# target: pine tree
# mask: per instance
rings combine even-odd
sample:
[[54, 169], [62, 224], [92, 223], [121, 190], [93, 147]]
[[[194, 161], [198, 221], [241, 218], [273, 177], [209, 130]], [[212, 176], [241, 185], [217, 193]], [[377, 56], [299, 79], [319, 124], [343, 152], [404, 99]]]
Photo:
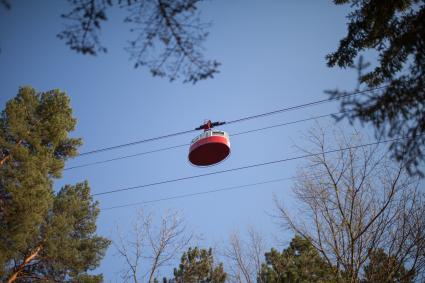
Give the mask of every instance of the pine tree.
[[365, 279], [361, 282], [366, 283], [380, 282], [383, 283], [409, 283], [414, 282], [415, 275], [414, 272], [406, 270], [403, 264], [402, 264], [393, 256], [389, 256], [381, 249], [377, 249], [379, 250], [372, 251], [370, 255], [370, 261], [364, 268]]
[[214, 260], [211, 247], [209, 250], [196, 248], [189, 248], [187, 252], [183, 253], [179, 267], [179, 268], [174, 270], [174, 282], [181, 283], [224, 283], [226, 279], [226, 274], [224, 271], [222, 262], [218, 265], [214, 265]]
[[292, 240], [289, 247], [281, 253], [272, 248], [271, 251], [265, 254], [266, 262], [262, 267], [260, 274], [260, 282], [271, 283], [292, 283], [315, 282], [336, 282], [332, 268], [325, 260], [321, 258], [317, 251], [312, 245], [310, 241], [304, 239], [299, 236], [295, 236]]
[[[347, 17], [349, 21], [346, 35], [340, 42], [338, 49], [334, 53], [327, 55], [327, 62], [330, 67], [338, 66], [343, 68], [352, 67], [357, 56], [368, 49], [376, 52], [377, 61], [374, 68], [367, 73], [363, 73], [366, 66], [360, 61], [357, 67], [359, 74], [359, 87], [364, 84], [369, 88], [384, 87], [376, 91], [352, 96], [343, 96], [341, 103], [341, 109], [351, 121], [358, 119], [362, 122], [371, 123], [376, 129], [378, 135], [391, 137], [406, 136], [407, 138], [392, 142], [391, 149], [394, 157], [398, 160], [408, 164], [409, 173], [423, 175], [421, 162], [425, 161], [425, 91], [425, 0], [394, 0], [390, 1], [370, 0], [334, 0], [335, 4], [349, 4], [353, 9]], [[332, 97], [340, 97], [348, 92], [329, 91]]]
[[53, 180], [60, 177], [66, 160], [77, 154], [77, 148], [81, 143], [80, 139], [71, 138], [67, 135], [75, 128], [76, 122], [72, 115], [69, 99], [65, 93], [56, 90], [40, 93], [29, 87], [20, 88], [18, 95], [7, 103], [0, 119], [0, 147], [1, 151], [0, 180], [0, 279], [9, 282], [33, 282], [39, 280], [97, 282], [103, 280], [101, 275], [96, 276], [88, 275], [87, 271], [96, 267], [109, 244], [109, 240], [95, 235], [96, 227], [95, 223], [99, 210], [96, 203], [91, 199], [89, 185], [85, 183], [63, 187], [56, 195], [53, 189]]

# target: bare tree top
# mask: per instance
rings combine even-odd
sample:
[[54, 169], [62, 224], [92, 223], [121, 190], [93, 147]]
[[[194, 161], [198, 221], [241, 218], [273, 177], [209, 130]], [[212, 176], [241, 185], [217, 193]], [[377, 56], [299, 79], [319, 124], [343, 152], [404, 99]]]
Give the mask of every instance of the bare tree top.
[[[370, 147], [353, 147], [364, 139], [358, 132], [348, 135], [339, 130], [332, 135], [321, 129], [312, 132], [311, 139], [315, 151], [319, 150], [323, 154], [313, 155], [297, 174], [298, 180], [293, 187], [298, 205], [296, 211], [290, 211], [282, 203], [276, 202], [284, 227], [288, 228], [310, 241], [331, 266], [335, 266], [336, 276], [348, 282], [357, 282], [364, 278], [364, 270], [373, 255], [380, 250], [394, 260], [393, 268], [387, 274], [388, 281], [400, 270], [405, 269], [404, 278], [424, 275], [425, 255], [425, 210], [424, 193], [418, 189], [419, 179], [410, 177], [404, 165], [391, 161], [388, 157], [388, 148]], [[329, 147], [345, 149], [332, 154], [326, 154]]]

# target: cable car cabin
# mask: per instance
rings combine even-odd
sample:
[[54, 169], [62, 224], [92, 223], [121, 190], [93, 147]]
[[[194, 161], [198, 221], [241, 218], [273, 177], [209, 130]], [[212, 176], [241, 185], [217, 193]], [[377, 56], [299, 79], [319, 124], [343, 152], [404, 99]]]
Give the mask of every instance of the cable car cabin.
[[230, 153], [230, 144], [229, 135], [223, 131], [219, 131], [207, 130], [201, 134], [197, 137], [192, 140], [189, 152], [189, 160], [193, 165], [200, 166], [208, 166], [216, 164], [222, 161], [227, 158]]

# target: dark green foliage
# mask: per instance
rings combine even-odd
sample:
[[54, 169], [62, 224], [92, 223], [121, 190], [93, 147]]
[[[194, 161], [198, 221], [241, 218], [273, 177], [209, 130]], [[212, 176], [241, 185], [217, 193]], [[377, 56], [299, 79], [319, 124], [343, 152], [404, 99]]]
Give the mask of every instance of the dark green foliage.
[[214, 265], [214, 261], [211, 247], [209, 250], [196, 248], [189, 248], [188, 251], [183, 254], [179, 268], [174, 270], [174, 281], [180, 283], [209, 283], [207, 282], [216, 283], [221, 283], [225, 282], [227, 276], [223, 268], [223, 264]]
[[[394, 0], [390, 1], [372, 0], [335, 0], [335, 4], [351, 4], [355, 10], [348, 15], [349, 22], [347, 36], [341, 40], [337, 51], [327, 56], [328, 66], [348, 67], [353, 66], [355, 58], [363, 51], [370, 49], [375, 50], [378, 54], [378, 64], [373, 70], [365, 74], [359, 73], [360, 84], [365, 84], [369, 87], [389, 86], [376, 92], [342, 98], [341, 107], [347, 117], [352, 121], [356, 119], [374, 125], [379, 135], [385, 135], [391, 137], [402, 135], [410, 136], [410, 138], [393, 142], [391, 148], [394, 156], [397, 160], [407, 162], [410, 174], [421, 174], [419, 163], [425, 159], [425, 99], [425, 0]], [[346, 92], [330, 91], [331, 97], [337, 97], [347, 93]]]
[[370, 260], [368, 264], [364, 267], [365, 278], [361, 283], [372, 283], [376, 282], [385, 283], [409, 283], [414, 282], [415, 276], [413, 272], [407, 270], [396, 258], [392, 256], [388, 256], [381, 248], [379, 250], [371, 252], [370, 256]]
[[97, 203], [92, 200], [87, 182], [62, 188], [58, 194], [54, 193], [52, 185], [54, 178], [60, 177], [66, 159], [77, 154], [77, 147], [81, 144], [81, 140], [68, 137], [68, 133], [74, 129], [76, 121], [72, 116], [72, 111], [69, 104], [69, 98], [58, 90], [38, 94], [32, 87], [20, 88], [18, 96], [8, 102], [0, 120], [0, 148], [4, 162], [0, 167], [0, 280], [14, 276], [21, 281], [42, 278], [63, 281], [79, 278], [83, 281], [91, 280], [100, 281], [102, 276], [92, 277], [85, 272], [96, 267], [109, 243], [106, 239], [96, 236], [96, 227], [95, 223], [98, 213]]
[[333, 271], [333, 269], [325, 260], [321, 258], [317, 251], [308, 240], [303, 239], [299, 236], [295, 236], [292, 240], [289, 247], [281, 253], [272, 248], [271, 251], [265, 254], [266, 259], [266, 263], [262, 265], [258, 281], [266, 283], [285, 283], [320, 282], [336, 282]]
[[21, 88], [17, 97], [8, 102], [0, 120], [0, 145], [4, 158], [10, 157], [0, 168], [1, 179], [0, 192], [0, 267], [4, 267], [6, 262], [15, 257], [28, 248], [30, 244], [37, 241], [40, 225], [45, 221], [48, 211], [51, 207], [53, 202], [52, 181], [50, 177], [59, 177], [64, 164], [65, 159], [76, 154], [76, 148], [81, 142], [77, 139], [70, 139], [66, 134], [74, 129], [76, 122], [69, 107], [69, 99], [63, 94], [58, 91], [54, 91], [38, 95], [33, 88]]
[[[87, 282], [99, 282], [102, 277], [96, 276], [89, 276], [84, 272], [94, 269], [98, 266], [110, 242], [106, 239], [96, 235], [96, 226], [95, 222], [99, 213], [98, 202], [93, 202], [87, 182], [71, 186], [66, 186], [62, 188], [55, 198], [53, 208], [49, 213], [48, 219], [44, 229], [44, 244], [45, 248], [41, 253], [42, 258], [39, 264], [34, 271], [46, 278], [54, 277], [55, 280], [64, 282], [67, 277], [76, 278], [83, 278]], [[46, 269], [50, 271], [45, 272]]]

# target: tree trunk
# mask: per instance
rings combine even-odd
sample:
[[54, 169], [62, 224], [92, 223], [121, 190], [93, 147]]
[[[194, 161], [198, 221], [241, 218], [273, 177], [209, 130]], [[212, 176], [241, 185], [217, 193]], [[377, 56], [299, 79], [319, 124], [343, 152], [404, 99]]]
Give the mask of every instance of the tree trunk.
[[27, 264], [31, 262], [39, 253], [42, 249], [42, 247], [40, 244], [36, 249], [29, 254], [23, 261], [15, 270], [8, 280], [7, 283], [10, 283], [15, 282], [15, 281], [18, 277], [19, 273], [21, 273]]
[[5, 156], [3, 159], [0, 160], [0, 166], [2, 166], [10, 157], [10, 155]]
[[[2, 166], [9, 158], [10, 160], [10, 152], [9, 154], [4, 157], [4, 158], [0, 160], [0, 166]], [[22, 142], [22, 140], [20, 140], [16, 143], [16, 147], [20, 146]]]

